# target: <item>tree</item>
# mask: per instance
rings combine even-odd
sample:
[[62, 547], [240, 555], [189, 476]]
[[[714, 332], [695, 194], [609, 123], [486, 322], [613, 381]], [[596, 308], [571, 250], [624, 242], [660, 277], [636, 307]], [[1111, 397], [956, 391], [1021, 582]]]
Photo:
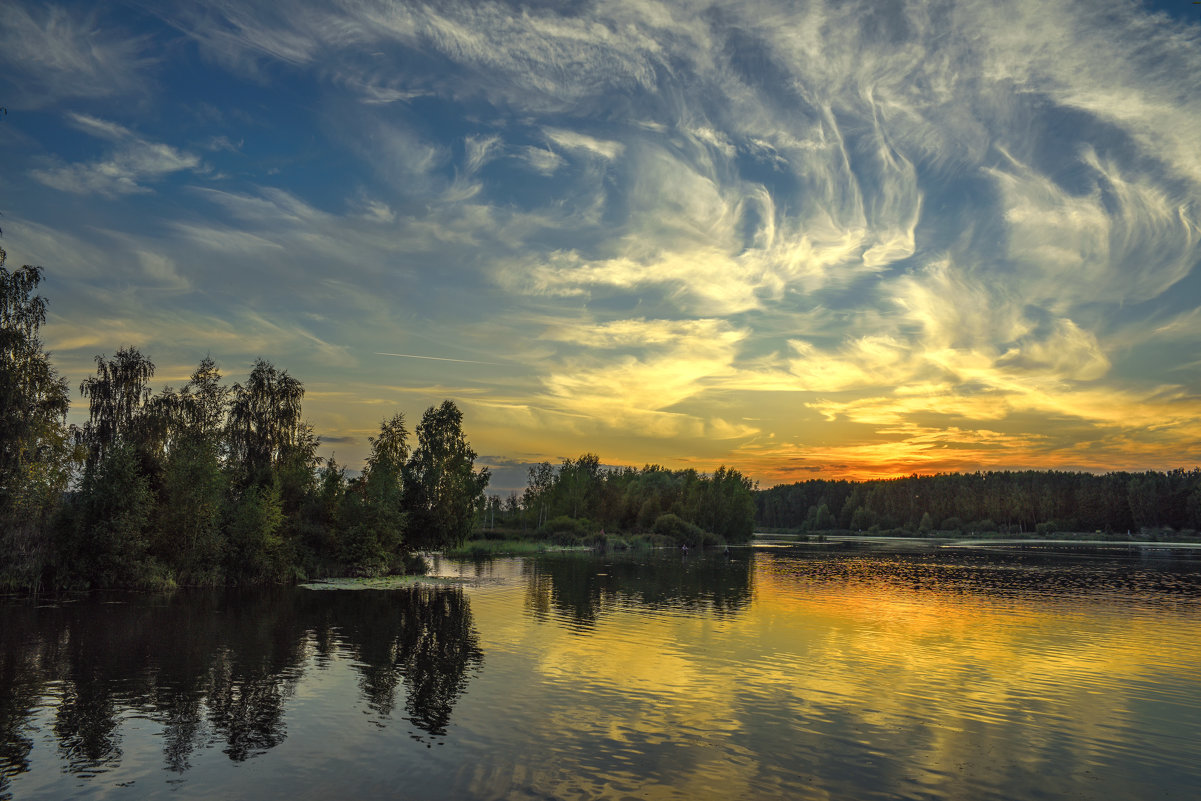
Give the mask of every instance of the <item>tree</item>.
[[284, 371], [279, 371], [269, 362], [258, 358], [245, 384], [235, 384], [232, 390], [233, 399], [230, 405], [227, 432], [231, 460], [240, 470], [244, 485], [268, 483], [272, 480], [271, 472], [295, 447], [306, 445], [306, 433], [311, 439], [311, 432], [301, 419], [301, 404], [304, 393], [303, 385]]
[[10, 274], [5, 268], [6, 252], [0, 248], [0, 550], [9, 569], [0, 571], [0, 579], [28, 585], [38, 583], [43, 565], [49, 558], [49, 544], [43, 535], [49, 516], [67, 486], [76, 456], [65, 420], [69, 405], [67, 382], [57, 374], [37, 335], [46, 315], [46, 301], [33, 293], [42, 278], [41, 267], [25, 266]]
[[80, 515], [64, 549], [71, 578], [83, 578], [93, 586], [134, 586], [146, 584], [150, 578], [148, 529], [154, 502], [148, 479], [140, 468], [139, 455], [130, 443], [118, 443], [105, 450], [103, 459], [95, 462], [85, 473], [79, 495]]
[[556, 487], [566, 506], [561, 511], [573, 518], [593, 517], [600, 494], [603, 479], [599, 458], [596, 454], [585, 453], [576, 460], [564, 459], [558, 473]]
[[408, 512], [408, 528], [411, 544], [417, 547], [440, 547], [462, 543], [471, 528], [476, 501], [486, 488], [489, 478], [489, 470], [474, 471], [475, 452], [469, 447], [462, 430], [462, 413], [452, 401], [446, 400], [440, 406], [428, 408], [417, 428], [418, 444], [408, 462], [404, 482], [405, 506]]
[[409, 452], [403, 414], [397, 413], [389, 420], [383, 422], [378, 436], [370, 438], [371, 447], [363, 477], [354, 486], [346, 509], [347, 527], [342, 546], [342, 558], [360, 574], [371, 575], [400, 567], [405, 551], [404, 473]]
[[535, 528], [540, 527], [549, 517], [549, 505], [551, 489], [555, 481], [555, 469], [549, 462], [544, 461], [535, 466], [528, 468], [528, 487], [523, 491], [522, 506], [527, 512], [534, 511], [536, 515]]
[[83, 430], [83, 438], [89, 449], [87, 466], [93, 467], [115, 446], [126, 443], [136, 444], [139, 413], [149, 400], [150, 391], [147, 385], [155, 370], [154, 364], [133, 347], [119, 349], [111, 361], [100, 355], [96, 355], [97, 374], [81, 381], [80, 393], [89, 400], [89, 420]]
[[175, 568], [179, 577], [191, 583], [212, 584], [220, 581], [220, 563], [224, 542], [221, 520], [226, 483], [221, 462], [229, 389], [221, 384], [221, 374], [214, 361], [206, 356], [180, 392], [176, 393], [169, 389], [151, 398], [146, 410], [154, 430], [163, 464], [158, 513], [152, 546], [159, 559]]

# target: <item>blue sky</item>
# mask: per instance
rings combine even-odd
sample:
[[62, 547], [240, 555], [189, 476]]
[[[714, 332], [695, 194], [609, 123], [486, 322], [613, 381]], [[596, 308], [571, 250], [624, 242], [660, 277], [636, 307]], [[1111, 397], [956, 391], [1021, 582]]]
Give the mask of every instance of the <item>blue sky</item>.
[[766, 484], [803, 478], [1005, 468], [1129, 469], [1196, 466], [1201, 442], [1201, 146], [1201, 8], [1190, 3], [852, 2], [325, 3], [235, 2], [7, 4], [0, 18], [0, 211], [10, 265], [42, 264], [51, 311], [44, 337], [60, 369], [76, 387], [98, 355], [134, 344], [158, 364], [155, 386], [178, 385], [207, 353], [236, 381], [261, 355], [306, 383], [306, 413], [338, 460], [358, 465], [380, 420], [401, 409], [412, 420], [446, 396], [463, 407], [469, 437], [503, 490], [523, 484], [522, 464], [595, 451], [608, 463], [740, 468]]

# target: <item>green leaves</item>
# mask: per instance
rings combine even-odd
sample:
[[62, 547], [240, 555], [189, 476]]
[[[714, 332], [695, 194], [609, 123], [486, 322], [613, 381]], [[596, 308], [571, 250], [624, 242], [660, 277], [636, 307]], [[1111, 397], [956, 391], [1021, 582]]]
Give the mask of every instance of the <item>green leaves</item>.
[[489, 471], [485, 468], [478, 472], [474, 470], [475, 453], [468, 444], [462, 430], [462, 413], [452, 401], [446, 400], [440, 406], [428, 408], [417, 428], [418, 445], [408, 462], [404, 482], [406, 507], [408, 511], [410, 542], [419, 547], [440, 547], [462, 543], [472, 526], [476, 501], [483, 493], [489, 480]]

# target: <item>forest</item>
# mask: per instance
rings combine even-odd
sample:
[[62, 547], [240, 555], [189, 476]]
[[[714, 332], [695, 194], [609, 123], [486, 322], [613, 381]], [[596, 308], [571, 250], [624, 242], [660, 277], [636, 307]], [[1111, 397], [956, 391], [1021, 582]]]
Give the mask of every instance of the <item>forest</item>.
[[603, 467], [598, 455], [587, 452], [576, 459], [565, 459], [557, 466], [545, 461], [528, 469], [528, 485], [520, 495], [514, 492], [504, 499], [496, 495], [489, 496], [482, 521], [487, 528], [501, 534], [517, 534], [568, 543], [606, 544], [612, 534], [651, 535], [648, 543], [690, 547], [749, 541], [754, 529], [753, 483], [734, 469], [721, 466], [711, 475], [692, 470], [670, 470], [658, 465], [636, 467]]
[[1093, 473], [1054, 471], [1018, 471], [941, 474], [872, 481], [811, 480], [760, 491], [755, 494], [756, 523], [763, 528], [905, 534], [936, 532], [1027, 535], [1084, 532], [1169, 539], [1192, 536], [1201, 526], [1201, 469], [1168, 471]]
[[204, 358], [183, 387], [151, 392], [154, 363], [134, 347], [120, 348], [112, 358], [96, 356], [96, 372], [79, 385], [88, 406], [88, 421], [83, 426], [67, 425], [70, 391], [51, 363], [38, 334], [46, 318], [46, 300], [33, 294], [42, 277], [41, 268], [27, 266], [9, 273], [0, 248], [0, 554], [0, 586], [26, 590], [95, 587], [150, 587], [286, 582], [317, 575], [372, 575], [420, 568], [414, 551], [462, 542], [476, 520], [489, 472], [474, 469], [475, 455], [462, 431], [462, 412], [449, 400], [423, 413], [412, 448], [402, 412], [382, 422], [360, 474], [350, 478], [345, 467], [317, 456], [318, 437], [302, 415], [303, 383], [259, 358], [244, 381], [227, 385], [213, 359]]

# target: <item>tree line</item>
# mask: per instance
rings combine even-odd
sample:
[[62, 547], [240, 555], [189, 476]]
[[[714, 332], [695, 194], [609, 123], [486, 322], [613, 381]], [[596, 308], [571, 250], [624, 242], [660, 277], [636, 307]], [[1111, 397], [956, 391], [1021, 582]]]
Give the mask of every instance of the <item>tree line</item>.
[[596, 454], [586, 453], [575, 459], [566, 458], [557, 466], [545, 461], [528, 469], [528, 484], [520, 496], [515, 491], [506, 499], [490, 495], [483, 519], [491, 527], [503, 526], [545, 537], [586, 537], [602, 532], [658, 535], [678, 544], [697, 545], [747, 541], [754, 529], [753, 484], [734, 469], [721, 466], [711, 476], [692, 469], [672, 471], [658, 465], [605, 468]]
[[122, 348], [111, 358], [96, 356], [96, 372], [79, 385], [88, 406], [88, 420], [82, 427], [66, 424], [70, 391], [45, 352], [38, 332], [46, 317], [46, 301], [33, 293], [43, 277], [41, 268], [27, 266], [9, 273], [0, 248], [0, 554], [0, 586], [28, 588], [282, 582], [320, 573], [371, 575], [414, 567], [413, 551], [462, 542], [470, 529], [489, 477], [488, 469], [474, 470], [475, 453], [462, 433], [462, 412], [449, 400], [426, 411], [417, 427], [414, 448], [401, 412], [382, 423], [360, 476], [350, 478], [345, 467], [316, 455], [319, 439], [302, 414], [303, 383], [265, 360], [257, 359], [245, 381], [227, 385], [213, 359], [205, 357], [182, 388], [151, 392], [154, 363], [135, 348]]
[[1201, 529], [1201, 469], [1166, 471], [1092, 473], [1056, 471], [1016, 471], [943, 474], [871, 481], [811, 480], [760, 491], [754, 495], [756, 522], [759, 526], [817, 531], [839, 530], [906, 533], [936, 531], [1023, 534], [1050, 534], [1056, 532], [1142, 533], [1157, 536]]

